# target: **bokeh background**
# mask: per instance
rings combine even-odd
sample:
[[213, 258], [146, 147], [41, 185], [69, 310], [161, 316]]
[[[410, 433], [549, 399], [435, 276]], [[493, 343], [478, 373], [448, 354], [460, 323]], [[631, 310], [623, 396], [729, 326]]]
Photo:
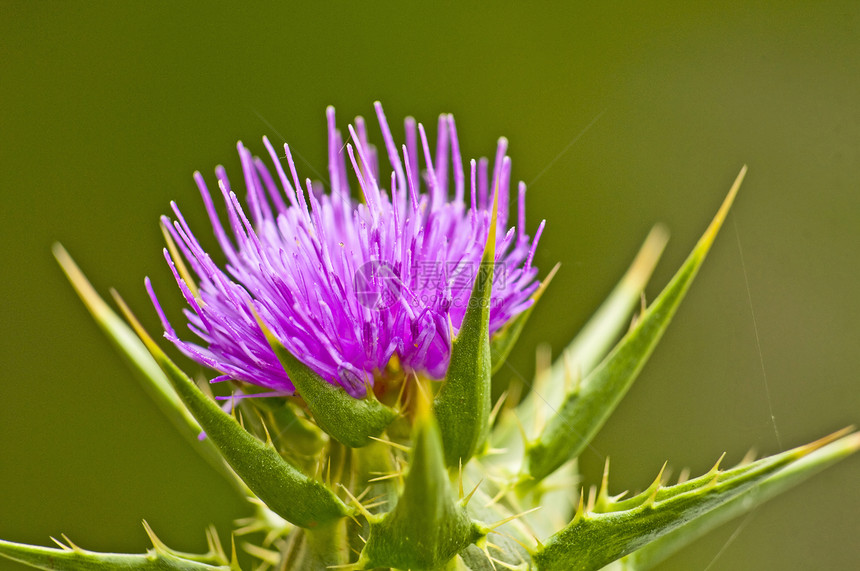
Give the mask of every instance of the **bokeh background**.
[[[312, 3], [222, 8], [206, 4], [0, 2], [0, 7], [0, 170], [2, 197], [0, 306], [2, 381], [0, 415], [0, 538], [44, 544], [62, 532], [86, 548], [140, 552], [148, 545], [139, 521], [145, 517], [169, 545], [190, 551], [204, 548], [203, 525], [212, 522], [226, 539], [231, 521], [249, 511], [161, 416], [84, 311], [49, 254], [52, 241], [62, 241], [102, 293], [115, 285], [153, 330], [157, 328], [141, 282], [149, 274], [165, 300], [174, 289], [163, 260], [157, 219], [176, 198], [200, 235], [210, 238], [190, 173], [223, 164], [239, 180], [235, 143], [240, 139], [262, 154], [261, 135], [290, 143], [314, 169], [324, 173], [324, 106], [334, 104], [342, 127], [357, 114], [372, 117], [372, 101], [380, 99], [393, 123], [410, 113], [434, 130], [437, 113], [454, 112], [466, 157], [487, 155], [501, 134], [510, 138], [514, 177], [529, 182], [528, 227], [549, 220], [536, 261], [545, 272], [559, 260], [563, 269], [541, 303], [509, 362], [526, 379], [534, 372], [534, 346], [545, 340], [557, 354], [620, 276], [653, 222], [663, 221], [673, 237], [649, 292], [653, 298], [696, 241], [743, 163], [751, 168], [738, 202], [697, 282], [651, 362], [593, 446], [612, 457], [614, 490], [645, 488], [667, 458], [674, 469], [707, 470], [723, 450], [735, 462], [752, 446], [762, 454], [799, 444], [860, 420], [858, 254], [860, 214], [860, 3], [849, 2], [683, 3], [610, 3], [424, 7], [404, 4]], [[852, 458], [756, 511], [752, 519], [730, 523], [662, 565], [660, 569], [847, 569], [860, 567], [860, 458]], [[589, 452], [583, 460], [589, 478], [596, 479], [603, 459]]]

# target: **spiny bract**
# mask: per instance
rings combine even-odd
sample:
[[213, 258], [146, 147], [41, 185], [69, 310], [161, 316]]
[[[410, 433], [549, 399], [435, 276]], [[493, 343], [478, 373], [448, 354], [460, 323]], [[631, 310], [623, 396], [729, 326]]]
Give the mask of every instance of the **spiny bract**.
[[[702, 534], [860, 448], [860, 436], [848, 429], [801, 447], [723, 470], [718, 463], [706, 474], [669, 485], [661, 473], [638, 496], [610, 495], [608, 464], [601, 483], [585, 490], [576, 461], [634, 382], [685, 295], [725, 219], [745, 172], [744, 167], [712, 222], [677, 273], [649, 307], [641, 295], [666, 243], [666, 230], [655, 226], [616, 288], [555, 364], [540, 367], [532, 389], [520, 402], [515, 384], [493, 406], [490, 385], [557, 267], [539, 282], [532, 261], [543, 223], [531, 239], [525, 232], [525, 186], [518, 185], [517, 225], [507, 230], [510, 171], [506, 140], [500, 140], [491, 175], [488, 160], [470, 161], [468, 186], [452, 116], [440, 116], [435, 153], [431, 153], [423, 126], [406, 119], [406, 144], [398, 151], [379, 104], [375, 105], [391, 169], [389, 191], [380, 188], [381, 173], [360, 117], [345, 145], [329, 108], [329, 193], [318, 183], [300, 182], [288, 146], [284, 146], [289, 179], [276, 151], [263, 139], [278, 176], [238, 144], [247, 192], [246, 213], [220, 166], [217, 175], [234, 243], [221, 223], [203, 177], [194, 174], [226, 263], [223, 268], [205, 251], [174, 204], [175, 222], [164, 217], [165, 257], [188, 304], [188, 326], [201, 342], [182, 341], [165, 316], [148, 280], [146, 284], [169, 341], [232, 386], [232, 395], [219, 405], [168, 358], [114, 291], [114, 296], [131, 328], [100, 298], [61, 245], [53, 253], [100, 326], [137, 368], [156, 401], [202, 454], [248, 499], [254, 514], [237, 522], [238, 545], [254, 558], [254, 569], [544, 570], [649, 569]], [[207, 530], [208, 554], [192, 555], [169, 549], [145, 526], [154, 547], [140, 556], [86, 551], [66, 540], [53, 549], [0, 541], [0, 555], [41, 569], [240, 569], [235, 547], [228, 558], [215, 529]], [[350, 178], [361, 192], [350, 194]]]

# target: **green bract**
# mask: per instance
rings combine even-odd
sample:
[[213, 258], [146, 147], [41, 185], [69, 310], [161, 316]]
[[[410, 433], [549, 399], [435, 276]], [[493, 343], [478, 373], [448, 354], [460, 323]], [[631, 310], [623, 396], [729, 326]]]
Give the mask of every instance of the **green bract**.
[[[61, 246], [54, 251], [59, 263], [100, 326], [130, 360], [161, 407], [196, 447], [247, 497], [255, 512], [234, 533], [263, 532], [263, 544], [242, 544], [262, 569], [539, 570], [544, 571], [647, 570], [702, 534], [860, 449], [860, 435], [847, 429], [804, 446], [721, 471], [719, 464], [703, 475], [668, 486], [661, 471], [646, 490], [630, 498], [610, 495], [608, 464], [602, 482], [587, 492], [580, 482], [575, 463], [636, 379], [689, 289], [727, 215], [745, 173], [743, 169], [704, 236], [660, 295], [627, 326], [668, 238], [660, 226], [650, 234], [627, 274], [557, 363], [539, 374], [532, 391], [519, 404], [505, 397], [491, 407], [491, 376], [501, 365], [530, 314], [531, 307], [492, 335], [489, 326], [495, 240], [495, 213], [462, 326], [453, 341], [450, 368], [440, 384], [404, 374], [387, 393], [358, 399], [324, 380], [282, 346], [260, 322], [269, 343], [302, 397], [242, 398], [228, 415], [169, 359], [116, 296], [137, 336], [97, 295]], [[147, 527], [154, 547], [143, 555], [126, 555], [88, 552], [67, 541], [54, 549], [0, 541], [0, 555], [34, 568], [70, 570], [169, 570], [240, 569], [236, 554], [227, 557], [214, 530], [207, 531], [210, 548], [206, 555], [187, 555], [165, 547]], [[549, 280], [532, 297], [537, 301]]]

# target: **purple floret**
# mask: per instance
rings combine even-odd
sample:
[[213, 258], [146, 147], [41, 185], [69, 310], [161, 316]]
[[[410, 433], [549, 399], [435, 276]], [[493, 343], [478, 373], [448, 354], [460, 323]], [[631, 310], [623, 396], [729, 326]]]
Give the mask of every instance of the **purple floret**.
[[[491, 301], [490, 332], [495, 332], [532, 303], [531, 295], [539, 285], [531, 260], [545, 223], [541, 223], [533, 240], [525, 233], [525, 184], [518, 184], [517, 225], [507, 230], [511, 165], [505, 138], [500, 139], [491, 173], [487, 159], [470, 162], [468, 187], [452, 115], [440, 116], [435, 154], [431, 153], [423, 126], [408, 117], [405, 123], [407, 143], [398, 152], [379, 103], [376, 110], [392, 172], [388, 180], [380, 181], [376, 149], [368, 143], [364, 120], [357, 118], [346, 145], [335, 125], [334, 108], [327, 108], [330, 192], [308, 179], [301, 185], [288, 145], [284, 146], [289, 177], [269, 140], [263, 139], [275, 168], [275, 175], [240, 142], [238, 146], [247, 192], [244, 207], [235, 194], [222, 167], [216, 169], [218, 184], [227, 208], [229, 232], [223, 226], [202, 175], [194, 173], [217, 240], [227, 262], [223, 270], [210, 258], [190, 229], [175, 203], [171, 203], [176, 220], [161, 219], [196, 277], [196, 284], [187, 282], [184, 273], [165, 248], [165, 257], [189, 306], [185, 311], [189, 328], [200, 340], [197, 344], [181, 340], [167, 320], [147, 278], [147, 288], [163, 324], [166, 338], [192, 359], [221, 373], [215, 380], [236, 379], [264, 387], [277, 394], [293, 394], [294, 388], [256, 322], [254, 311], [290, 352], [327, 380], [359, 398], [396, 356], [402, 370], [438, 380], [444, 376], [450, 359], [452, 337], [460, 328], [489, 231], [494, 188], [498, 188], [498, 223], [495, 275]], [[349, 178], [359, 186], [361, 202], [351, 196]], [[453, 197], [449, 185], [449, 169], [453, 176]], [[388, 181], [390, 190], [379, 187]], [[419, 160], [426, 168], [419, 173]]]

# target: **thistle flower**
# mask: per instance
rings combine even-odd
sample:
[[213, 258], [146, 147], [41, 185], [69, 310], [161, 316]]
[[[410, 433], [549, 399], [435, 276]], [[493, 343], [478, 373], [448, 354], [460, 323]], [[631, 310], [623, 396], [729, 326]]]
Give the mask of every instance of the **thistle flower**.
[[[239, 148], [247, 189], [246, 214], [221, 168], [217, 173], [233, 239], [222, 226], [203, 178], [196, 176], [227, 266], [221, 270], [204, 250], [174, 204], [175, 223], [164, 219], [168, 263], [190, 307], [185, 313], [200, 345], [179, 340], [146, 281], [168, 339], [193, 358], [231, 378], [259, 385], [280, 396], [295, 391], [302, 398], [239, 398], [229, 415], [174, 363], [142, 327], [119, 296], [115, 296], [133, 331], [104, 303], [62, 247], [55, 246], [55, 256], [99, 324], [142, 374], [155, 399], [193, 444], [247, 498], [255, 513], [236, 522], [242, 549], [260, 562], [254, 569], [438, 571], [508, 569], [547, 571], [646, 571], [695, 538], [860, 449], [860, 434], [849, 428], [806, 445], [724, 469], [718, 463], [705, 474], [669, 485], [662, 469], [649, 487], [632, 496], [610, 494], [608, 459], [602, 480], [586, 489], [576, 462], [636, 379], [691, 286], [728, 213], [744, 174], [744, 167], [706, 231], [663, 291], [647, 306], [642, 292], [666, 244], [666, 230], [656, 226], [618, 285], [557, 361], [540, 368], [528, 395], [521, 402], [512, 390], [491, 407], [491, 379], [553, 273], [538, 283], [532, 260], [543, 223], [532, 240], [524, 232], [524, 186], [518, 187], [518, 225], [506, 232], [510, 170], [504, 139], [499, 144], [491, 176], [488, 161], [470, 163], [468, 188], [452, 118], [442, 115], [434, 158], [423, 129], [406, 120], [406, 145], [398, 152], [379, 105], [376, 109], [392, 170], [389, 191], [380, 190], [375, 156], [360, 118], [350, 130], [350, 144], [344, 145], [329, 109], [329, 193], [309, 182], [301, 186], [288, 146], [285, 150], [290, 179], [268, 140], [276, 177], [240, 143]], [[241, 571], [235, 548], [228, 558], [214, 529], [207, 532], [208, 554], [194, 555], [169, 549], [145, 523], [154, 547], [141, 555], [86, 552], [63, 536], [58, 549], [0, 541], [0, 555], [44, 570], [91, 571], [169, 569], [177, 571]], [[361, 203], [350, 198], [346, 156], [359, 187]], [[417, 140], [420, 135], [425, 168], [422, 191]], [[453, 173], [453, 198], [448, 191], [449, 164]], [[384, 391], [390, 378], [399, 390]]]
[[[223, 270], [202, 247], [174, 202], [175, 222], [164, 217], [162, 222], [197, 276], [197, 285], [166, 248], [164, 254], [190, 307], [187, 324], [201, 343], [181, 340], [165, 316], [147, 279], [147, 287], [164, 325], [165, 336], [191, 358], [224, 374], [215, 380], [236, 379], [290, 395], [295, 389], [253, 315], [255, 311], [278, 342], [322, 377], [359, 398], [391, 364], [432, 379], [442, 379], [448, 367], [453, 337], [460, 329], [489, 230], [493, 200], [497, 190], [498, 226], [505, 229], [508, 219], [511, 164], [505, 138], [499, 140], [491, 174], [487, 160], [470, 161], [467, 182], [452, 115], [440, 116], [434, 157], [423, 126], [408, 117], [405, 122], [406, 144], [397, 149], [380, 103], [375, 106], [391, 170], [389, 190], [384, 189], [375, 148], [369, 144], [364, 121], [358, 117], [345, 144], [335, 125], [334, 108], [327, 109], [329, 192], [308, 180], [301, 182], [288, 145], [284, 147], [290, 178], [270, 141], [263, 139], [275, 169], [276, 176], [240, 142], [238, 146], [246, 188], [246, 208], [241, 204], [222, 167], [216, 170], [233, 238], [224, 229], [202, 175], [194, 173], [216, 237], [228, 264]], [[518, 184], [517, 224], [498, 236], [489, 328], [492, 334], [532, 304], [531, 295], [539, 286], [532, 260], [544, 223], [540, 225], [533, 240], [525, 232], [525, 184]], [[353, 172], [361, 202], [352, 197], [349, 172]]]

